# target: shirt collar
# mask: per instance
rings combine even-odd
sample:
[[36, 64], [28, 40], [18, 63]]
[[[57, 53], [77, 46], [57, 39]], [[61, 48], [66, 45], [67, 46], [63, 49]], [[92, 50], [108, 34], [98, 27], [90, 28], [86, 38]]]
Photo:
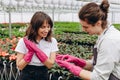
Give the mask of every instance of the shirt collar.
[[105, 35], [106, 31], [107, 32], [111, 26], [111, 24], [109, 24], [107, 28], [105, 28], [101, 35], [98, 36], [98, 40], [101, 39], [102, 36]]

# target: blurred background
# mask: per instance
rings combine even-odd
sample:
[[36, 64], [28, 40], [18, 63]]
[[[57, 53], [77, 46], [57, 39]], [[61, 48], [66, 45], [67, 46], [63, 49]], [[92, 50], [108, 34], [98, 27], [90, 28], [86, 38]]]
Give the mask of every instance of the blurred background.
[[[25, 23], [30, 21], [31, 17], [34, 13], [34, 12], [38, 11], [42, 11], [46, 12], [51, 16], [54, 21], [62, 21], [75, 22], [79, 22], [78, 16], [78, 12], [81, 7], [85, 4], [91, 2], [95, 2], [99, 4], [102, 0], [0, 0], [0, 23], [17, 22], [25, 22]], [[120, 23], [120, 0], [109, 0], [110, 4], [110, 7], [108, 20], [113, 23]]]

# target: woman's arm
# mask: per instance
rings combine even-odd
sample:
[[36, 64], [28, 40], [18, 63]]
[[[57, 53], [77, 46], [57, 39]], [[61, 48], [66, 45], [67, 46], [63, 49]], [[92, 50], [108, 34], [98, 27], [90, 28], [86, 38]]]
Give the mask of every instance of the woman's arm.
[[24, 54], [20, 53], [17, 53], [17, 55], [16, 64], [19, 70], [21, 70], [28, 64], [24, 59]]
[[81, 79], [82, 78], [84, 80], [90, 80], [91, 76], [91, 72], [87, 70], [82, 69], [79, 75]]
[[91, 71], [93, 68], [93, 66], [91, 62], [90, 61], [86, 61], [86, 65], [85, 65], [84, 69]]
[[68, 70], [73, 74], [76, 76], [77, 76], [83, 79], [84, 80], [90, 80], [91, 78], [91, 71], [86, 70], [79, 66], [77, 66], [74, 64], [66, 61], [60, 60], [56, 60], [57, 64], [62, 67], [66, 68]]
[[49, 58], [43, 63], [48, 69], [52, 68], [53, 64], [54, 66], [56, 56], [56, 52], [52, 52]]

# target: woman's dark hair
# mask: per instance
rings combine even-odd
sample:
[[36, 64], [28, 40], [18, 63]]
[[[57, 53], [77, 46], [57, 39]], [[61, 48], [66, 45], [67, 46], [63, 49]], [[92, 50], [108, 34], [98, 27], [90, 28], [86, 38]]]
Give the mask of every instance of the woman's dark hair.
[[79, 19], [85, 21], [87, 21], [87, 23], [93, 25], [94, 26], [97, 21], [101, 20], [102, 21], [102, 25], [101, 25], [103, 29], [106, 27], [107, 23], [107, 19], [108, 13], [107, 15], [108, 12], [109, 4], [107, 0], [103, 0], [101, 4], [99, 5], [93, 2], [87, 4], [81, 8], [81, 11], [80, 9], [78, 16], [79, 14]]
[[39, 11], [40, 12], [36, 12], [33, 16], [29, 25], [28, 30], [27, 28], [25, 36], [27, 36], [29, 40], [33, 41], [33, 42], [37, 43], [36, 39], [38, 35], [38, 31], [41, 26], [42, 28], [42, 26], [44, 22], [44, 21], [48, 21], [47, 22], [50, 26], [51, 28], [47, 36], [48, 37], [45, 37], [46, 42], [47, 41], [51, 41], [52, 33], [53, 21], [51, 19], [46, 13]]

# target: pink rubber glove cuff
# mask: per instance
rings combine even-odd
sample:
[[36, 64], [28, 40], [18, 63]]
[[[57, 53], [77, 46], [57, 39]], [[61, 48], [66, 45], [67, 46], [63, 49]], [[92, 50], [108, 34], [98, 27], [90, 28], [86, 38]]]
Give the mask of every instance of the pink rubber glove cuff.
[[30, 63], [33, 55], [33, 52], [30, 52], [30, 51], [26, 54], [25, 54], [24, 58], [25, 62], [29, 63], [29, 61]]
[[76, 66], [72, 64], [70, 65], [70, 69], [69, 69], [71, 73], [72, 73], [76, 76], [79, 76], [82, 69], [81, 67]]

